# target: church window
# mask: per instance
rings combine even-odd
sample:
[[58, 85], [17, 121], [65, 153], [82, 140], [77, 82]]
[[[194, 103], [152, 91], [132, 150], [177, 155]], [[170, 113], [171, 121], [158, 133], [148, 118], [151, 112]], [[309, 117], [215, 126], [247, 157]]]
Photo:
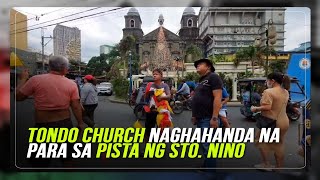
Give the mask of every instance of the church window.
[[130, 27], [135, 27], [135, 22], [132, 18], [130, 21]]
[[193, 21], [192, 23], [192, 19], [188, 19], [187, 25], [188, 27], [192, 27]]

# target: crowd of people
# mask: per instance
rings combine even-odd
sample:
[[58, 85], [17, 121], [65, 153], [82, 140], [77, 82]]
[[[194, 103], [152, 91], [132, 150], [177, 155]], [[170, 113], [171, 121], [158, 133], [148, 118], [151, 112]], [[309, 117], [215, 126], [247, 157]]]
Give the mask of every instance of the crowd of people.
[[[72, 128], [71, 110], [77, 121], [77, 127], [83, 130], [86, 126], [95, 127], [94, 112], [98, 105], [98, 98], [96, 84], [96, 79], [91, 75], [86, 75], [83, 79], [84, 84], [81, 88], [76, 82], [65, 77], [68, 72], [69, 62], [64, 56], [54, 56], [49, 59], [49, 64], [50, 72], [46, 74], [37, 75], [30, 78], [27, 70], [22, 71], [17, 88], [16, 101], [24, 101], [29, 96], [34, 96], [35, 116], [35, 126], [38, 127]], [[194, 62], [197, 72], [201, 76], [197, 86], [191, 89], [184, 80], [182, 86], [177, 93], [187, 96], [193, 93], [192, 102], [192, 115], [191, 120], [192, 124], [199, 128], [219, 128], [221, 122], [226, 129], [231, 127], [227, 117], [227, 103], [229, 99], [229, 95], [225, 88], [222, 80], [216, 72], [214, 67], [210, 60], [206, 59], [200, 59]], [[257, 97], [257, 101], [260, 101], [259, 106], [254, 106], [250, 109], [254, 112], [261, 111], [261, 114], [276, 121], [276, 127], [280, 128], [280, 143], [276, 144], [256, 144], [259, 150], [262, 158], [262, 164], [255, 165], [256, 168], [260, 168], [271, 169], [272, 167], [267, 157], [272, 152], [274, 152], [277, 168], [283, 167], [284, 153], [284, 139], [289, 126], [289, 121], [285, 111], [286, 104], [289, 98], [288, 88], [290, 83], [288, 77], [280, 73], [272, 73], [268, 75], [266, 83], [269, 88], [263, 92], [262, 97]], [[149, 89], [145, 95], [150, 102], [149, 110], [147, 111], [145, 124], [146, 132], [146, 140], [150, 133], [151, 129], [157, 126], [157, 117], [159, 113], [158, 103], [170, 100], [171, 96], [170, 88], [166, 83], [162, 82], [163, 74], [161, 69], [154, 69], [153, 74], [154, 82], [151, 83]], [[212, 168], [216, 167], [216, 160], [213, 158], [206, 158], [203, 165], [204, 168]], [[37, 166], [48, 166], [49, 159], [33, 159]], [[204, 156], [208, 153], [209, 143], [201, 143]], [[162, 89], [161, 94], [153, 98], [157, 92], [158, 93], [157, 89]], [[65, 162], [70, 159], [64, 159]]]
[[[266, 84], [268, 88], [263, 92], [262, 97], [257, 93], [253, 91], [253, 97], [251, 94], [251, 87], [247, 86], [243, 99], [244, 103], [249, 102], [252, 96], [259, 106], [251, 106], [251, 112], [261, 112], [262, 116], [269, 118], [276, 122], [276, 127], [280, 129], [280, 143], [255, 143], [260, 152], [263, 163], [254, 165], [255, 168], [270, 171], [274, 168], [282, 168], [284, 159], [284, 139], [289, 126], [289, 120], [286, 114], [286, 105], [289, 99], [289, 95], [288, 91], [290, 87], [290, 80], [288, 76], [281, 73], [272, 73], [267, 76]], [[192, 115], [191, 120], [193, 125], [195, 125], [199, 128], [218, 128], [221, 122], [225, 128], [231, 128], [227, 118], [226, 105], [229, 99], [229, 95], [224, 86], [222, 79], [215, 72], [215, 68], [209, 59], [201, 59], [194, 62], [197, 72], [200, 76], [200, 79], [194, 91], [192, 99]], [[157, 69], [153, 71], [154, 81], [155, 79], [154, 86], [158, 88], [163, 88], [168, 89], [166, 83], [161, 82], [162, 72]], [[146, 127], [148, 132], [150, 132], [151, 128], [155, 127], [156, 111], [147, 112]], [[211, 169], [209, 171], [216, 167], [216, 159], [212, 158], [205, 158], [205, 159], [202, 167]], [[185, 97], [190, 94], [190, 88], [183, 80], [181, 87], [177, 92]], [[209, 143], [202, 143], [201, 145], [204, 157], [208, 154]], [[272, 166], [267, 156], [273, 152], [274, 154], [276, 162], [276, 166]], [[166, 89], [166, 98], [163, 99], [170, 98], [170, 91]], [[258, 130], [256, 136], [258, 138], [261, 130]]]

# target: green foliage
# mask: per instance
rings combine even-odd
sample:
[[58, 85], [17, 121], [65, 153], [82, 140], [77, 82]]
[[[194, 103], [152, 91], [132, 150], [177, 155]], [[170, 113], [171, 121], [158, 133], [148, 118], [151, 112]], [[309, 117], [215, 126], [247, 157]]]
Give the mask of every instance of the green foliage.
[[192, 60], [187, 59], [186, 61], [187, 63], [191, 63], [203, 57], [202, 50], [197, 46], [192, 44], [192, 45], [189, 46], [186, 50], [186, 56], [187, 58], [189, 54], [190, 55], [192, 56]]
[[103, 60], [102, 61], [103, 57], [101, 56], [96, 56], [98, 57], [94, 56], [96, 57], [92, 57], [89, 61], [87, 65], [86, 72], [86, 74], [91, 74], [95, 76], [99, 76], [103, 74], [103, 71], [105, 71], [109, 68], [111, 67], [105, 62], [107, 61]]
[[107, 54], [102, 54], [102, 61], [106, 61], [105, 62], [109, 61], [110, 68], [112, 66], [115, 61], [117, 61], [117, 58], [121, 56], [120, 55], [118, 48], [117, 50], [117, 46], [115, 47]]
[[269, 67], [268, 66], [264, 58], [268, 55], [275, 55], [276, 57], [276, 51], [272, 48], [263, 47], [259, 48], [252, 46], [248, 46], [250, 47], [246, 47], [239, 49], [236, 53], [236, 57], [234, 60], [235, 67], [236, 66], [238, 66], [240, 62], [245, 61], [251, 61], [252, 71], [254, 75], [254, 66], [256, 65], [263, 66], [265, 70]]
[[248, 78], [253, 77], [253, 73], [251, 71], [247, 71], [245, 72], [241, 72], [237, 74], [237, 78], [240, 79]]
[[193, 81], [198, 82], [200, 78], [200, 75], [198, 73], [194, 72], [188, 72], [184, 78], [186, 81]]
[[130, 35], [131, 36], [128, 36], [120, 41], [118, 48], [118, 50], [119, 50], [122, 57], [128, 56], [128, 51], [131, 50], [133, 52], [135, 52], [136, 44], [136, 40], [134, 36]]
[[[130, 35], [123, 39], [121, 41], [117, 47], [120, 53], [123, 62], [124, 61], [125, 61], [126, 67], [125, 68], [128, 68], [128, 75], [129, 75], [129, 53], [127, 52], [131, 51], [132, 70], [132, 74], [139, 74], [139, 56], [136, 52], [136, 40], [134, 36]], [[124, 68], [124, 67], [120, 65], [118, 66], [121, 66], [117, 68]]]
[[208, 59], [212, 61], [211, 62], [215, 64], [215, 63], [220, 62], [231, 62], [234, 60], [226, 58], [226, 57], [227, 56], [223, 55], [217, 54], [219, 55], [209, 56]]
[[[119, 51], [115, 48], [114, 48], [107, 54], [102, 54], [99, 56], [95, 56], [90, 59], [87, 65], [87, 67], [85, 73], [88, 74], [94, 74], [92, 75], [97, 76], [104, 75], [103, 72], [103, 71], [107, 72], [110, 71], [111, 67], [120, 55]], [[108, 62], [109, 60], [109, 64]]]
[[278, 60], [271, 62], [269, 65], [269, 72], [278, 72], [285, 73], [286, 70], [288, 66], [288, 62], [285, 60]]
[[256, 61], [262, 60], [258, 58], [258, 50], [257, 48], [253, 46], [248, 46], [250, 47], [245, 47], [240, 49], [236, 52], [236, 56], [234, 60], [234, 63], [236, 66], [239, 65], [240, 62], [245, 61], [251, 61], [251, 65], [254, 65]]
[[127, 96], [129, 88], [129, 82], [128, 80], [123, 78], [124, 77], [118, 77], [114, 79], [110, 82], [113, 84], [113, 91], [115, 92], [115, 96], [122, 99], [125, 99]]

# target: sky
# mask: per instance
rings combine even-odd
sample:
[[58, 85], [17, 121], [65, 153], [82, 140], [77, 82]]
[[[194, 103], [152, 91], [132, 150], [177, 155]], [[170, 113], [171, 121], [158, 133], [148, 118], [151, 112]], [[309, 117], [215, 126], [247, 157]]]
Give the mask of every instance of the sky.
[[[111, 12], [104, 12], [114, 8], [108, 7], [102, 7], [97, 9], [93, 9], [94, 7], [28, 7], [20, 7], [15, 9], [27, 15], [29, 20], [28, 23], [29, 28], [35, 28], [81, 17], [101, 12], [105, 13], [64, 23], [62, 25], [70, 27], [78, 27], [81, 31], [81, 51], [82, 61], [86, 62], [90, 60], [91, 57], [99, 55], [100, 45], [113, 45], [118, 43], [122, 37], [122, 29], [125, 27], [124, 14], [125, 16], [130, 8], [125, 8]], [[291, 50], [299, 46], [299, 44], [311, 40], [310, 10], [307, 8], [290, 8], [285, 11], [285, 50]], [[159, 27], [158, 18], [161, 13], [164, 17], [164, 22], [163, 26], [176, 34], [180, 28], [180, 22], [183, 11], [186, 7], [140, 7], [142, 8], [137, 7], [142, 21], [142, 29], [145, 35], [158, 27]], [[28, 32], [28, 46], [30, 50], [37, 52], [41, 52], [41, 29], [37, 29]], [[51, 40], [45, 47], [45, 54], [53, 54], [53, 41]], [[44, 28], [44, 36], [48, 37], [53, 34], [54, 25]], [[62, 17], [72, 14], [85, 11], [87, 10], [91, 10], [86, 12], [72, 16], [63, 18]], [[198, 15], [200, 8], [195, 8], [196, 15], [197, 13]], [[36, 22], [35, 16], [39, 16], [41, 18]], [[58, 20], [52, 21], [52, 20], [59, 18]], [[50, 39], [46, 39], [45, 44], [48, 40]], [[40, 25], [36, 24], [44, 23]]]

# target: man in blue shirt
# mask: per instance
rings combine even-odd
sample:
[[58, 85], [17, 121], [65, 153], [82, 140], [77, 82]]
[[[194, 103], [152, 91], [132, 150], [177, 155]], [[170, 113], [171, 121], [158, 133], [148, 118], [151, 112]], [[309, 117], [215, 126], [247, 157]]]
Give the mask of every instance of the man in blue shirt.
[[226, 105], [229, 100], [229, 95], [226, 89], [224, 88], [223, 87], [222, 94], [222, 107], [219, 112], [219, 116], [225, 128], [230, 128], [230, 125], [227, 118], [227, 107]]
[[185, 101], [187, 98], [190, 94], [190, 89], [188, 85], [186, 84], [185, 80], [182, 80], [182, 87], [177, 91], [177, 95], [180, 94], [181, 94]]

